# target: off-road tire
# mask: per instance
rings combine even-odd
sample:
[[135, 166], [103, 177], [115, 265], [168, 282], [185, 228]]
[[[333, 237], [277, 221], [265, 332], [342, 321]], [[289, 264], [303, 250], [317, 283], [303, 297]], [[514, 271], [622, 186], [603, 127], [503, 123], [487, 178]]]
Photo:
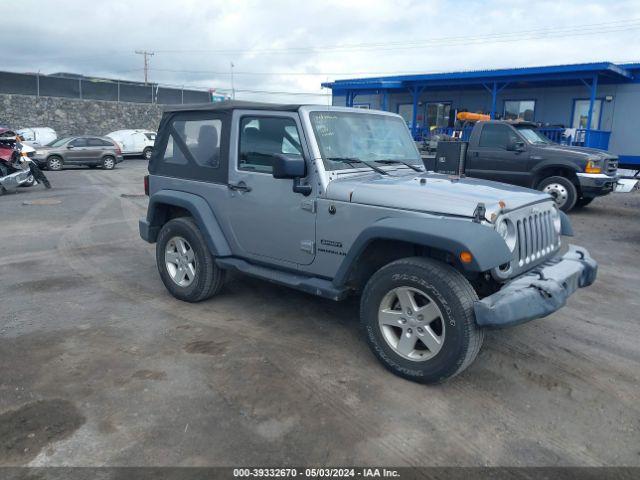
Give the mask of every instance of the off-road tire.
[[583, 208], [589, 205], [594, 199], [594, 197], [580, 197], [576, 202], [574, 206], [574, 208]]
[[[46, 166], [47, 164], [47, 169], [51, 171], [59, 171], [63, 169], [64, 165], [63, 158], [58, 156], [54, 155], [47, 159]], [[58, 163], [54, 163], [57, 159]]]
[[543, 192], [547, 186], [555, 184], [561, 185], [566, 190], [567, 198], [563, 206], [558, 205], [559, 209], [565, 212], [569, 212], [574, 206], [578, 198], [578, 192], [576, 187], [570, 179], [560, 176], [552, 176], [544, 179], [539, 183], [537, 189]]
[[[476, 292], [462, 274], [449, 265], [425, 257], [410, 257], [392, 262], [381, 268], [369, 279], [362, 294], [360, 308], [360, 318], [367, 342], [373, 352], [387, 369], [399, 376], [421, 383], [438, 383], [457, 375], [469, 366], [477, 356], [484, 338], [484, 331], [475, 324], [473, 305], [478, 298]], [[430, 359], [422, 361], [413, 361], [402, 357], [386, 342], [378, 321], [378, 313], [383, 299], [387, 293], [398, 287], [410, 287], [426, 292], [434, 299], [442, 314], [442, 321], [446, 329], [446, 334], [440, 351]]]
[[112, 156], [105, 156], [102, 160], [102, 168], [105, 170], [112, 170], [115, 168], [116, 164], [116, 159]]
[[[209, 250], [205, 240], [197, 225], [191, 217], [180, 217], [169, 221], [161, 229], [158, 236], [156, 246], [156, 260], [161, 279], [169, 292], [175, 297], [183, 301], [195, 303], [209, 298], [218, 293], [224, 284], [225, 272], [216, 265], [214, 259]], [[189, 243], [195, 254], [195, 268], [196, 274], [194, 280], [189, 286], [181, 287], [173, 281], [166, 267], [165, 256], [166, 246], [170, 239], [177, 236], [182, 237]]]
[[143, 150], [143, 158], [146, 160], [150, 160], [153, 152], [153, 149], [150, 147], [148, 147]]

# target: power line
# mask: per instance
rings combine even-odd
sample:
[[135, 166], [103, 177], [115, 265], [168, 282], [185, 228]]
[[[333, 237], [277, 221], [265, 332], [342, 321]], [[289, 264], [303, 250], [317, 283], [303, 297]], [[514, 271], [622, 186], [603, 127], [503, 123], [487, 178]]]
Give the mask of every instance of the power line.
[[312, 46], [277, 48], [239, 49], [183, 49], [155, 50], [159, 53], [170, 54], [198, 53], [217, 54], [285, 54], [319, 52], [347, 52], [372, 50], [376, 51], [439, 47], [446, 46], [461, 46], [479, 43], [493, 43], [516, 42], [529, 39], [548, 38], [557, 38], [567, 36], [581, 36], [615, 32], [633, 30], [640, 27], [640, 18], [578, 25], [567, 27], [548, 27], [523, 31], [498, 33], [475, 36], [463, 36], [437, 37], [420, 41], [386, 42]]

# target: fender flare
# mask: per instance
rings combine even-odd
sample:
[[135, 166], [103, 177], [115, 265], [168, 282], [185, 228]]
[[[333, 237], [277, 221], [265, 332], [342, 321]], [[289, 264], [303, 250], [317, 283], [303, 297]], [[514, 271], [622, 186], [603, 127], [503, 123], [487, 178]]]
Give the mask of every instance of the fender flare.
[[532, 179], [538, 179], [541, 171], [548, 168], [564, 168], [570, 170], [575, 173], [577, 173], [581, 171], [579, 167], [574, 163], [568, 160], [547, 160], [541, 162], [533, 167], [531, 171]]
[[466, 220], [441, 218], [385, 218], [377, 221], [362, 231], [351, 246], [346, 256], [343, 260], [333, 280], [334, 285], [341, 286], [346, 283], [360, 256], [371, 242], [375, 240], [395, 240], [407, 242], [448, 252], [458, 258], [461, 252], [466, 251], [471, 252], [473, 259], [469, 264], [462, 264], [467, 271], [476, 272], [484, 272], [508, 262], [512, 259], [512, 255], [503, 239], [493, 228]]
[[148, 226], [148, 234], [146, 240], [150, 242], [155, 242], [160, 229], [166, 220], [161, 210], [161, 205], [169, 205], [183, 208], [190, 212], [204, 237], [212, 254], [218, 257], [231, 256], [231, 250], [213, 211], [203, 198], [194, 194], [171, 190], [160, 190], [152, 195], [149, 201], [146, 222]]

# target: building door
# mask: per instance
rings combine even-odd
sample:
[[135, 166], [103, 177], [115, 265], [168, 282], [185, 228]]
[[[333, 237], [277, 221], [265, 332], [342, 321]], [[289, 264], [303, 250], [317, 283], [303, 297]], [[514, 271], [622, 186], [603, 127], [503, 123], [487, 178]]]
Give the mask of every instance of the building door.
[[[586, 99], [574, 100], [574, 106], [572, 128], [581, 129], [586, 129], [588, 120], [589, 112], [590, 100]], [[600, 118], [602, 103], [602, 99], [596, 99], [594, 102], [590, 129], [597, 130], [600, 128]]]
[[428, 102], [425, 107], [426, 117], [425, 126], [430, 130], [433, 128], [445, 128], [449, 126], [451, 106], [451, 103], [439, 102]]

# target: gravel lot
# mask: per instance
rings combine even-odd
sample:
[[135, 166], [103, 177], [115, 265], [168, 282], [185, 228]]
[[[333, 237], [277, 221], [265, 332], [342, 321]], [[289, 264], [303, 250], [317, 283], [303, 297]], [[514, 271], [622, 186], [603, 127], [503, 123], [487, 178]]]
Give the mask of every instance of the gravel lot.
[[357, 327], [357, 301], [337, 303], [244, 277], [233, 276], [220, 296], [199, 305], [183, 304], [168, 295], [157, 274], [153, 248], [138, 237], [137, 220], [146, 211], [146, 197], [141, 195], [145, 162], [133, 160], [119, 165], [115, 171], [77, 170], [47, 173], [55, 189], [46, 192], [41, 186], [0, 197], [0, 278], [3, 288], [0, 317], [0, 465], [355, 465], [640, 465], [640, 194], [612, 195], [571, 216], [578, 244], [586, 246], [601, 265], [599, 279], [593, 287], [575, 293], [567, 307], [555, 315], [514, 328], [489, 333], [477, 361], [465, 372], [445, 385], [428, 387], [402, 380], [385, 371], [368, 350]]

